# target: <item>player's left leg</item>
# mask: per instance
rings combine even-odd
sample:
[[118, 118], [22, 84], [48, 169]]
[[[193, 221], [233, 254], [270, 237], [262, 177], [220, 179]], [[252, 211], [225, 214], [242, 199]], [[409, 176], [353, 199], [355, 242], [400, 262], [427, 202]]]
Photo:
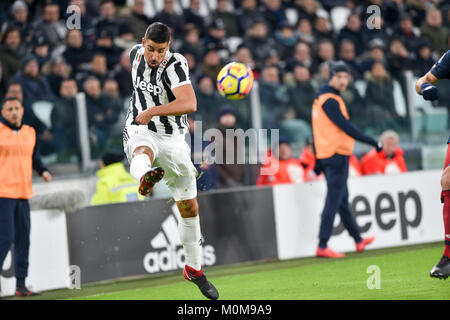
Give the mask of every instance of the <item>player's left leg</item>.
[[181, 200], [176, 202], [181, 216], [179, 223], [179, 229], [180, 239], [183, 246], [186, 260], [185, 268], [183, 271], [183, 275], [186, 280], [194, 282], [199, 288], [204, 296], [210, 299], [218, 299], [219, 293], [212, 283], [208, 281], [201, 268], [202, 260], [202, 243], [203, 241], [200, 228], [197, 198], [186, 200]]

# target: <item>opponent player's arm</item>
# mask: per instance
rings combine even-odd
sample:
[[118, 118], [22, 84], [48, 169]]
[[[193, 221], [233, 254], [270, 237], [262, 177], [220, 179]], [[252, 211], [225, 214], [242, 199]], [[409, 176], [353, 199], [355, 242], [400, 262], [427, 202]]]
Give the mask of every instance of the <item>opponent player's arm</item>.
[[438, 89], [434, 85], [439, 79], [450, 78], [450, 50], [445, 53], [433, 67], [422, 77], [416, 82], [415, 88], [417, 93], [422, 95], [425, 100], [438, 100]]
[[167, 104], [153, 107], [142, 112], [138, 115], [136, 119], [137, 123], [142, 124], [148, 124], [153, 116], [161, 116], [182, 115], [188, 113], [196, 112], [197, 108], [197, 103], [195, 93], [193, 89], [191, 84], [187, 84], [180, 86], [173, 89], [172, 92], [175, 96], [175, 100]]

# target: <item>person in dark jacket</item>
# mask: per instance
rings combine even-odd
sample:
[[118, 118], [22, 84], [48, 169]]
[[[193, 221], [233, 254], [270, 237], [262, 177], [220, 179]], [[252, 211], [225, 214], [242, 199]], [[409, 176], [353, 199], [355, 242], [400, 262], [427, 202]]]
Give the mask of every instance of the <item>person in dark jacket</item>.
[[348, 112], [340, 93], [344, 91], [348, 85], [349, 69], [343, 61], [330, 64], [330, 75], [328, 83], [322, 86], [316, 94], [312, 110], [312, 123], [315, 155], [317, 159], [315, 173], [324, 172], [327, 183], [327, 193], [324, 208], [322, 212], [318, 247], [316, 253], [317, 257], [338, 258], [346, 255], [337, 253], [330, 249], [327, 244], [332, 232], [335, 215], [339, 212], [342, 222], [356, 243], [356, 250], [360, 252], [373, 241], [374, 237], [362, 238], [357, 224], [349, 206], [347, 183], [349, 171], [349, 159], [352, 154], [355, 140], [371, 145], [381, 150], [381, 144], [364, 134], [350, 122]]
[[0, 60], [2, 63], [4, 76], [7, 82], [11, 80], [20, 69], [22, 60], [26, 53], [26, 49], [22, 42], [21, 36], [20, 29], [14, 26], [11, 26], [3, 33], [2, 38], [0, 45]]
[[311, 77], [309, 69], [299, 63], [294, 67], [293, 74], [295, 82], [292, 86], [288, 88], [289, 96], [289, 105], [292, 106], [295, 111], [295, 118], [304, 120], [309, 123], [311, 122], [311, 107], [314, 100], [314, 89], [311, 82]]
[[72, 69], [72, 76], [86, 69], [92, 57], [92, 52], [85, 43], [82, 32], [78, 29], [74, 29], [68, 31], [66, 38], [66, 48], [63, 54], [63, 56]]

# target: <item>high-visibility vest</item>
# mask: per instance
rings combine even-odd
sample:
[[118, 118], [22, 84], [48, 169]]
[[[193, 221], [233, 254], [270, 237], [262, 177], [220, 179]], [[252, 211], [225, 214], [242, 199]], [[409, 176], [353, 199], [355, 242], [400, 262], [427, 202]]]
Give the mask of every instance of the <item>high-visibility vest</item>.
[[36, 142], [36, 133], [34, 129], [27, 125], [22, 125], [18, 132], [0, 122], [0, 198], [25, 199], [29, 199], [33, 196], [32, 179], [32, 163], [33, 153]]
[[325, 93], [318, 96], [314, 101], [312, 109], [312, 124], [315, 150], [316, 154], [316, 158], [321, 159], [329, 158], [336, 154], [351, 156], [353, 149], [355, 140], [347, 134], [329, 119], [329, 118], [323, 109], [324, 104], [330, 97], [338, 101], [341, 112], [346, 119], [350, 119], [343, 99], [340, 96], [332, 93]]

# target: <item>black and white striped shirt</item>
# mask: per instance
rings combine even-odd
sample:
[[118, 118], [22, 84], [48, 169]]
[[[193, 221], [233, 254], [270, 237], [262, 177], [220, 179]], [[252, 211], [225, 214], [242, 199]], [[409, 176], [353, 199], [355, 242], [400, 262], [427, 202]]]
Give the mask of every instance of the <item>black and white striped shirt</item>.
[[[134, 88], [130, 103], [130, 107], [126, 119], [126, 126], [133, 125], [137, 125], [136, 118], [139, 113], [149, 108], [169, 103], [176, 99], [172, 90], [180, 86], [191, 83], [189, 77], [188, 65], [184, 56], [178, 53], [173, 53], [168, 50], [165, 57], [158, 67], [153, 69], [148, 65], [144, 56], [145, 48], [140, 44], [133, 46], [130, 52], [130, 60], [133, 86]], [[185, 134], [188, 130], [187, 115], [181, 115], [179, 116], [154, 116], [148, 125], [149, 129], [157, 133], [169, 135]]]

